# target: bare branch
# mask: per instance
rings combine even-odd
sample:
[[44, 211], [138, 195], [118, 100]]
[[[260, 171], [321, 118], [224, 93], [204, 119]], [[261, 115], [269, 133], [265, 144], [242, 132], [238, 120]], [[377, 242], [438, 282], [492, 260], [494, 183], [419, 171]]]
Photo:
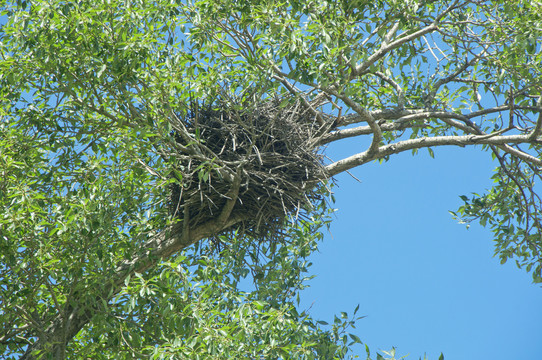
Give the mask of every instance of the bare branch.
[[[468, 145], [497, 145], [516, 144], [532, 142], [538, 143], [542, 142], [542, 139], [530, 140], [528, 135], [493, 136], [493, 134], [487, 135], [442, 136], [428, 138], [423, 138], [411, 139], [380, 147], [376, 155], [367, 151], [353, 155], [349, 157], [326, 166], [327, 173], [332, 176], [345, 171], [364, 164], [376, 159], [384, 158], [391, 155], [400, 153], [409, 150], [440, 146], [457, 146], [464, 147]], [[525, 153], [515, 155], [526, 161], [538, 166], [542, 166], [542, 160]]]
[[371, 113], [362, 107], [354, 101], [345, 95], [339, 93], [332, 89], [325, 89], [326, 92], [331, 94], [342, 100], [344, 103], [358, 113], [363, 120], [368, 123], [371, 129], [373, 134], [373, 138], [370, 146], [367, 151], [371, 154], [375, 154], [378, 150], [379, 145], [382, 139], [382, 131], [379, 125]]
[[[373, 133], [371, 126], [361, 126], [353, 128], [337, 130], [322, 137], [317, 143], [317, 145], [323, 145], [339, 140], [348, 138], [355, 137], [362, 135], [369, 135]], [[380, 125], [381, 131], [399, 131], [414, 126], [411, 124], [409, 124], [410, 120], [401, 120], [403, 119], [393, 122], [387, 122]]]
[[397, 107], [401, 109], [405, 106], [406, 101], [403, 89], [401, 87], [396, 81], [379, 71], [375, 71], [374, 74], [382, 79], [392, 86], [396, 91], [397, 92], [398, 102]]
[[294, 96], [299, 97], [303, 104], [316, 118], [320, 126], [322, 126], [325, 124], [325, 120], [323, 118], [321, 113], [313, 107], [305, 97], [291, 85], [289, 81], [283, 76], [282, 76], [280, 71], [276, 65], [273, 65], [273, 69], [276, 75], [273, 75], [273, 77], [281, 82]]
[[390, 37], [397, 31], [396, 24], [392, 28], [385, 37], [380, 49], [373, 54], [366, 60], [352, 69], [352, 77], [359, 76], [366, 73], [367, 69], [377, 61], [385, 56], [390, 51], [406, 43], [421, 37], [438, 29], [438, 25], [441, 19], [453, 10], [457, 8], [459, 1], [454, 1], [449, 7], [436, 17], [432, 23], [422, 29], [407, 35], [401, 36], [394, 41], [390, 42]]
[[384, 57], [387, 53], [396, 48], [406, 43], [438, 29], [436, 22], [426, 27], [409, 35], [404, 36], [388, 44], [383, 43], [381, 48], [363, 62], [352, 69], [352, 77], [359, 76], [366, 73], [367, 69], [377, 61]]
[[441, 86], [445, 84], [450, 82], [476, 62], [479, 59], [476, 57], [470, 60], [465, 60], [465, 63], [454, 71], [453, 73], [449, 75], [444, 78], [439, 79], [434, 85], [428, 95], [426, 101], [427, 103], [431, 103], [434, 99], [437, 93]]
[[399, 28], [401, 22], [397, 21], [395, 23], [389, 31], [388, 31], [384, 37], [383, 42], [383, 46], [385, 46], [389, 44]]

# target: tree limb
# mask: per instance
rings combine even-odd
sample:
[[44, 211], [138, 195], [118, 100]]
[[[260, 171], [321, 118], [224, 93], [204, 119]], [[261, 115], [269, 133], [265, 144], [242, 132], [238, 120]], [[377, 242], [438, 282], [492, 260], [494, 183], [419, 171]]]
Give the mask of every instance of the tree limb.
[[[529, 140], [529, 135], [494, 136], [491, 134], [486, 135], [443, 136], [428, 138], [423, 138], [411, 139], [380, 147], [376, 155], [367, 151], [356, 154], [328, 165], [325, 167], [330, 177], [364, 164], [374, 160], [383, 158], [409, 150], [439, 146], [457, 146], [464, 147], [468, 145], [499, 145], [527, 143], [541, 143], [542, 139], [539, 138], [533, 141]], [[515, 155], [522, 158], [522, 159], [538, 166], [542, 166], [542, 160], [525, 153]]]

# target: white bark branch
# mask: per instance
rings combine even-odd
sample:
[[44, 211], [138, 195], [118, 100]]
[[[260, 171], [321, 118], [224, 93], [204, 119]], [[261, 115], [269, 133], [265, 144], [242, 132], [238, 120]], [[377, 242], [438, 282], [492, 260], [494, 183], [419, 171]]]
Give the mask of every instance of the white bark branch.
[[438, 29], [436, 22], [426, 27], [409, 35], [404, 36], [388, 44], [384, 43], [382, 44], [381, 48], [363, 62], [352, 69], [352, 76], [359, 76], [366, 73], [367, 69], [377, 61], [385, 56], [389, 52], [394, 49], [404, 44], [422, 36], [431, 32]]
[[[317, 143], [319, 146], [327, 144], [343, 139], [365, 135], [369, 135], [373, 133], [371, 126], [359, 126], [359, 127], [337, 130], [322, 137]], [[405, 129], [412, 126], [412, 124], [409, 124], [410, 120], [403, 120], [401, 119], [397, 121], [380, 124], [381, 131], [396, 131]]]
[[449, 7], [436, 17], [434, 21], [429, 25], [413, 33], [407, 35], [401, 36], [393, 41], [390, 39], [397, 30], [398, 24], [395, 24], [385, 37], [381, 46], [380, 49], [370, 56], [363, 62], [352, 69], [352, 75], [353, 77], [362, 75], [377, 61], [385, 56], [390, 51], [408, 42], [412, 41], [436, 30], [438, 30], [438, 25], [441, 19], [445, 17], [449, 13], [456, 8], [459, 1], [454, 1]]
[[[443, 136], [425, 138], [411, 139], [380, 147], [376, 155], [367, 151], [356, 154], [328, 165], [326, 167], [329, 176], [333, 176], [356, 167], [377, 159], [410, 150], [424, 148], [440, 146], [457, 146], [464, 147], [468, 145], [495, 145], [499, 146], [511, 144], [542, 142], [541, 137], [531, 141], [528, 135], [495, 136], [493, 133], [486, 135]], [[538, 166], [542, 166], [542, 160], [533, 156], [512, 148], [511, 150], [519, 157], [523, 160]]]

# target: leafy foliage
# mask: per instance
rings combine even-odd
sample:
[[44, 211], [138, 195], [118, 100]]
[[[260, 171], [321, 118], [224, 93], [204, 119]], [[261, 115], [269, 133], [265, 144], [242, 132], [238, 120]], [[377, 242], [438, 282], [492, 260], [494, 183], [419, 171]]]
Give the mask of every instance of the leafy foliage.
[[[84, 306], [95, 308], [92, 323], [77, 335], [66, 349], [69, 358], [208, 358], [344, 358], [352, 345], [361, 342], [354, 334], [349, 339], [345, 331], [354, 325], [354, 320], [344, 315], [328, 329], [324, 329], [306, 313], [298, 311], [299, 293], [306, 285], [309, 257], [323, 236], [317, 231], [326, 219], [324, 208], [312, 214], [312, 221], [289, 225], [289, 235], [279, 243], [261, 243], [251, 238], [239, 236], [235, 242], [224, 236], [184, 251], [144, 273], [135, 273], [124, 280], [124, 289], [107, 303], [102, 284], [109, 281], [116, 262], [132, 255], [153, 229], [165, 226], [164, 210], [157, 206], [157, 198], [163, 197], [163, 188], [155, 184], [150, 173], [143, 171], [132, 158], [133, 147], [128, 146], [126, 135], [111, 134], [104, 140], [106, 152], [93, 154], [91, 148], [79, 153], [63, 144], [57, 148], [40, 138], [32, 127], [25, 129], [23, 122], [7, 123], [2, 127], [2, 200], [1, 255], [2, 357], [15, 358], [59, 314], [65, 313], [80, 291], [85, 291]], [[63, 152], [71, 151], [70, 162], [61, 163]], [[66, 134], [65, 142], [74, 144]], [[41, 353], [47, 356], [47, 348]]]
[[346, 329], [354, 325], [354, 320], [345, 315], [336, 321], [330, 330], [325, 330], [306, 313], [299, 313], [296, 307], [300, 292], [305, 286], [309, 264], [307, 258], [315, 249], [322, 236], [316, 230], [322, 221], [315, 218], [313, 223], [301, 223], [291, 228], [288, 243], [271, 245], [261, 245], [249, 240], [224, 243], [229, 238], [222, 236], [194, 251], [184, 252], [161, 264], [152, 271], [126, 279], [126, 288], [112, 301], [113, 305], [108, 314], [101, 314], [96, 317], [91, 328], [78, 335], [72, 351], [80, 356], [92, 356], [96, 358], [213, 358], [217, 359], [292, 358], [344, 358], [353, 344], [360, 343], [358, 337], [347, 338]]

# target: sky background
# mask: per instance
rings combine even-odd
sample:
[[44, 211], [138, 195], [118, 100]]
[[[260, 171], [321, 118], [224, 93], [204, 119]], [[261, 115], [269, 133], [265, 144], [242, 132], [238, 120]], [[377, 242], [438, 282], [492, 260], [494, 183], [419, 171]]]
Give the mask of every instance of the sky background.
[[[416, 157], [409, 152], [393, 156], [386, 164], [371, 163], [351, 171], [362, 183], [343, 173], [336, 177], [338, 186], [334, 188], [337, 212], [318, 254], [313, 254], [311, 273], [318, 276], [309, 282], [310, 288], [303, 291], [301, 309], [308, 308], [314, 318], [329, 321], [342, 310], [350, 313], [360, 304], [359, 315], [366, 315], [353, 330], [371, 350], [373, 357], [377, 350], [388, 350], [396, 346], [398, 355], [409, 355], [407, 359], [417, 359], [427, 354], [429, 359], [437, 359], [442, 351], [446, 360], [490, 359], [495, 360], [542, 360], [542, 287], [532, 283], [531, 275], [516, 267], [513, 261], [501, 266], [498, 257], [493, 257], [494, 247], [490, 230], [473, 223], [469, 229], [453, 220], [448, 210], [455, 211], [462, 203], [459, 195], [481, 192], [490, 187], [492, 171], [496, 166], [488, 154], [477, 148], [434, 147], [435, 160], [423, 148]], [[331, 146], [325, 154], [336, 160], [365, 149], [359, 139], [350, 139]], [[365, 350], [358, 346], [356, 354], [365, 357]]]

